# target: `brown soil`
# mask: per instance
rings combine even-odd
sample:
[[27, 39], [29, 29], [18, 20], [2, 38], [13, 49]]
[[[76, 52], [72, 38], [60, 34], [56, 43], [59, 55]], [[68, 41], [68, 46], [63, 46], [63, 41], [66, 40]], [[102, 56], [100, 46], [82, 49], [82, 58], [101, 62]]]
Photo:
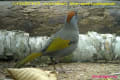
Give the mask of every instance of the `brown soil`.
[[[57, 73], [58, 80], [120, 80], [120, 74], [116, 74], [116, 76], [119, 78], [115, 79], [114, 78], [112, 79], [105, 79], [101, 78], [101, 79], [92, 78], [93, 75], [110, 75], [116, 73], [120, 73], [120, 64], [116, 63], [60, 63], [56, 65], [57, 71], [63, 70], [60, 68], [60, 64], [62, 65], [63, 69], [65, 72], [66, 73], [60, 73], [62, 72]], [[1, 62], [0, 64], [2, 64], [0, 67], [1, 67], [0, 70], [0, 79], [5, 78], [6, 78], [6, 75], [9, 75], [3, 71], [5, 67], [12, 67], [14, 63], [12, 62], [7, 63], [9, 62]], [[53, 71], [53, 66], [51, 65], [52, 66], [47, 66], [41, 67], [38, 65], [36, 66], [45, 70], [48, 70]]]

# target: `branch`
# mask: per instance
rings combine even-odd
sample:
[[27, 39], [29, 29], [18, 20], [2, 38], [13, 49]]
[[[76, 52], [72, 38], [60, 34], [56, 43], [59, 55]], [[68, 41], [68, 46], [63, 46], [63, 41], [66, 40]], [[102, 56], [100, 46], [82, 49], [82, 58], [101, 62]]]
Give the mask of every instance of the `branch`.
[[[108, 61], [120, 59], [120, 37], [113, 34], [100, 34], [96, 32], [89, 32], [86, 34], [81, 34], [79, 35], [79, 39], [78, 48], [73, 52], [72, 57], [71, 59], [75, 61], [86, 61], [101, 60], [106, 60]], [[9, 31], [3, 30], [5, 31], [0, 31], [0, 59], [6, 58], [10, 56], [11, 56], [17, 59], [20, 58], [22, 58], [28, 55], [33, 52], [39, 52], [43, 47], [49, 38], [49, 37], [44, 36], [34, 37], [30, 37], [29, 34], [21, 31]]]

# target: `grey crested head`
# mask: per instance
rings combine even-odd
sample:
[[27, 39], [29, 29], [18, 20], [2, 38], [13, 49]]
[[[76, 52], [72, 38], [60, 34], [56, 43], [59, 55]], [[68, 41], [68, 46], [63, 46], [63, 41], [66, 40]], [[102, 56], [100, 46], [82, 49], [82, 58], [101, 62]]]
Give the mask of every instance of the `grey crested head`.
[[77, 26], [78, 21], [77, 16], [77, 12], [75, 11], [70, 11], [67, 15], [67, 16], [65, 20], [65, 27], [70, 28], [78, 29], [78, 24]]

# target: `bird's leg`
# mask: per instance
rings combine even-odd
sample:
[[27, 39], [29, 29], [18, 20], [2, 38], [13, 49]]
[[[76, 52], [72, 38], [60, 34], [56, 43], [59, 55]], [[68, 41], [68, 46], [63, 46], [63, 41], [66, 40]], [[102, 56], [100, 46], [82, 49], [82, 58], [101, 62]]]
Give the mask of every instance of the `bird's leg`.
[[63, 67], [59, 61], [58, 59], [57, 62], [58, 63], [60, 64], [58, 64], [60, 68], [59, 72], [64, 73], [65, 73], [65, 71]]
[[[55, 59], [52, 57], [50, 57], [54, 70], [55, 71], [57, 71], [61, 73], [65, 73], [63, 66], [60, 64], [59, 63], [59, 59]], [[55, 65], [56, 64], [57, 64], [58, 62], [58, 64], [60, 68], [61, 69], [57, 69]]]
[[52, 63], [54, 70], [56, 70], [55, 63], [56, 65], [56, 63], [53, 57], [50, 57], [50, 59]]

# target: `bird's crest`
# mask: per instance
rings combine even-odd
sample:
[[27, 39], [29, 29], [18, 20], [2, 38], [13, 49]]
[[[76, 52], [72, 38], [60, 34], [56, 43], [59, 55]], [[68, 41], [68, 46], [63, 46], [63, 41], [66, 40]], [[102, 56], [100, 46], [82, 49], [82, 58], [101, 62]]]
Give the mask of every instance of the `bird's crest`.
[[69, 11], [67, 18], [67, 22], [69, 23], [72, 18], [75, 14], [75, 11], [71, 11], [70, 13]]

